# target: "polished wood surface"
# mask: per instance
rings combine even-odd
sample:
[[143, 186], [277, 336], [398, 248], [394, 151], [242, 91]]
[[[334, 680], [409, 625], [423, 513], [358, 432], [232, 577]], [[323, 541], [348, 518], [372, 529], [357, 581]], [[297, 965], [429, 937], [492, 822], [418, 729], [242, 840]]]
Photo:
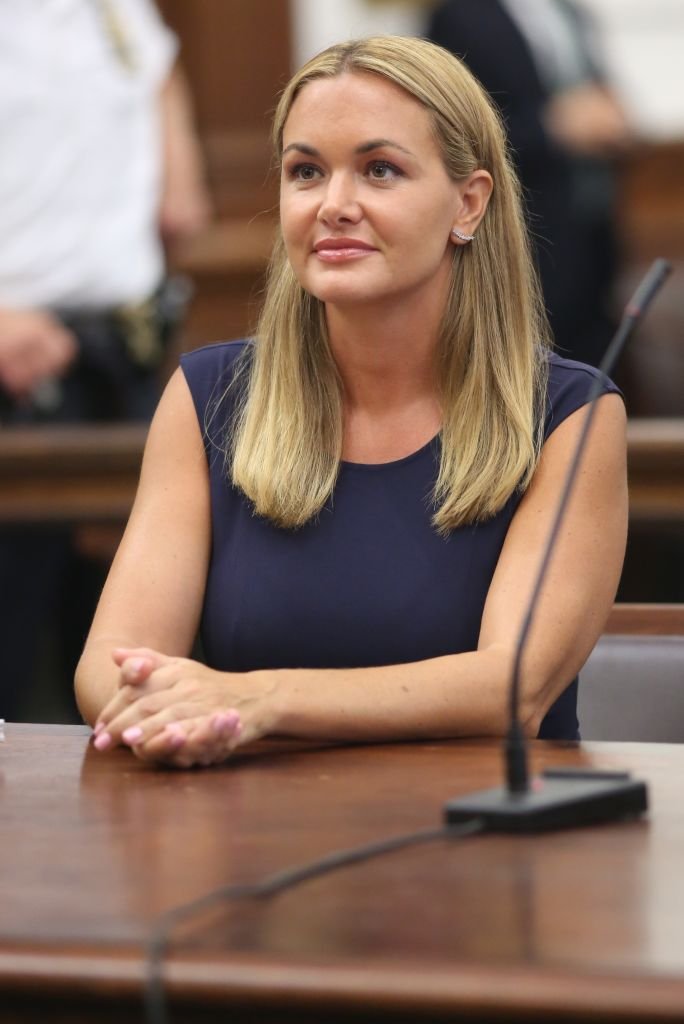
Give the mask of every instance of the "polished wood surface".
[[[37, 523], [74, 521], [94, 523], [123, 523], [127, 518], [135, 492], [146, 431], [142, 425], [24, 428], [0, 430], [0, 523]], [[628, 427], [628, 461], [630, 488], [630, 514], [632, 521], [684, 523], [684, 420], [645, 420], [630, 420]]]
[[[674, 1021], [684, 1017], [684, 805], [684, 747], [626, 744], [551, 744], [533, 743], [534, 768], [555, 764], [627, 768], [650, 783], [651, 812], [646, 820], [531, 837], [485, 836], [439, 841], [393, 853], [313, 880], [270, 900], [247, 901], [204, 914], [178, 932], [164, 973], [176, 1012], [173, 1020], [306, 1021], [556, 1020], [597, 1022]], [[81, 727], [8, 725], [0, 756], [0, 1021], [139, 1020], [146, 942], [156, 914], [227, 883], [251, 881], [340, 849], [439, 824], [445, 799], [500, 782], [500, 745], [487, 741], [393, 744], [363, 747], [308, 747], [288, 742], [266, 744], [217, 769], [180, 772], [155, 770], [139, 763], [127, 750], [97, 755]]]

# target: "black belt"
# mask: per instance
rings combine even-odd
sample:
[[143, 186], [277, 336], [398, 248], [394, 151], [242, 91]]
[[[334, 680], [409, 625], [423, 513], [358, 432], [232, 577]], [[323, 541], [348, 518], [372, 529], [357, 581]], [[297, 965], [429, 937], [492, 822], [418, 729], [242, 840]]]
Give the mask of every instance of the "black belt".
[[151, 297], [141, 302], [102, 309], [57, 309], [52, 312], [77, 337], [82, 357], [87, 362], [105, 366], [111, 358], [113, 342], [137, 367], [153, 369], [160, 364], [172, 336], [182, 320], [193, 292], [192, 284], [188, 278], [179, 275], [167, 278]]

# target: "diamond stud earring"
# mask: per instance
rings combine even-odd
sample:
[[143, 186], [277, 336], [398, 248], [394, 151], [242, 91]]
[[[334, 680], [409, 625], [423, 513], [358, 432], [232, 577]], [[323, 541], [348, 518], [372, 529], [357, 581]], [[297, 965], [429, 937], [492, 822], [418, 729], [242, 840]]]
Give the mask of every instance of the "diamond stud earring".
[[476, 237], [473, 235], [467, 234], [461, 231], [457, 228], [452, 228], [451, 234], [455, 237], [464, 242], [468, 242], [472, 241]]

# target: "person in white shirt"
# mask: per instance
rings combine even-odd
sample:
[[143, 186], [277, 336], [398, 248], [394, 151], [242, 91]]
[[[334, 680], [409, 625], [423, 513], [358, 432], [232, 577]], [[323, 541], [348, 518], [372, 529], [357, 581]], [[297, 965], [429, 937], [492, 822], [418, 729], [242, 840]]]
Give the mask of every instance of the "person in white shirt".
[[[70, 366], [74, 371], [79, 347], [69, 320], [79, 313], [107, 315], [143, 305], [155, 292], [164, 276], [164, 242], [193, 232], [206, 221], [207, 205], [199, 158], [180, 71], [175, 65], [177, 42], [148, 0], [30, 0], [3, 8], [0, 38], [0, 136], [4, 143], [0, 167], [0, 387], [26, 418], [34, 393], [40, 415], [40, 388], [48, 378], [62, 377]], [[79, 419], [79, 409], [66, 416]]]
[[[164, 289], [166, 249], [198, 231], [208, 220], [209, 204], [187, 88], [177, 60], [178, 41], [162, 21], [151, 0], [26, 0], [1, 6], [0, 35], [0, 425], [150, 418], [159, 394], [158, 370], [163, 351], [168, 290]], [[30, 665], [41, 620], [51, 614], [68, 559], [69, 538], [64, 531], [54, 536], [3, 531], [0, 535], [0, 637], [5, 665], [0, 690], [0, 713], [11, 718], [31, 677]]]

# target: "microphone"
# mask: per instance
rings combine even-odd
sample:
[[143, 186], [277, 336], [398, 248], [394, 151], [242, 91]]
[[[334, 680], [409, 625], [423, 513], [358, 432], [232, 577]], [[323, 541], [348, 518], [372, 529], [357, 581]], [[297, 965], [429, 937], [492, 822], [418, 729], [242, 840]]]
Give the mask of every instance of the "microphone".
[[510, 723], [505, 745], [506, 785], [448, 801], [443, 810], [448, 825], [478, 817], [489, 831], [524, 832], [580, 826], [600, 821], [615, 820], [644, 813], [648, 805], [646, 783], [633, 780], [629, 773], [569, 768], [547, 769], [530, 784], [527, 765], [527, 745], [519, 718], [519, 698], [521, 666], [534, 616], [586, 445], [605, 377], [612, 370], [628, 339], [672, 269], [665, 259], [656, 259], [648, 270], [625, 309], [619, 326], [598, 368], [599, 374], [592, 382], [587, 395], [587, 412], [567, 474], [517, 641], [510, 685]]

